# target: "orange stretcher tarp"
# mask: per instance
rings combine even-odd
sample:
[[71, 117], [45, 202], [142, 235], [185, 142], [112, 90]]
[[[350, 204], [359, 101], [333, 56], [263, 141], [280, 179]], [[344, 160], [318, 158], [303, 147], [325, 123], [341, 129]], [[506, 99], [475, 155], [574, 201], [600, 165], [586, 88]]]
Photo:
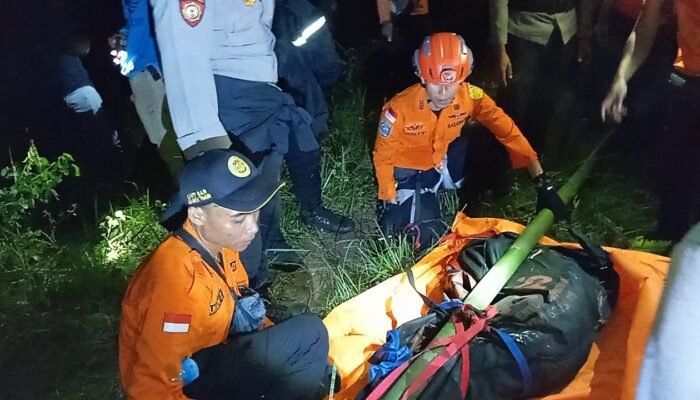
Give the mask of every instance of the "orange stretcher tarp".
[[[541, 398], [548, 400], [598, 399], [603, 400], [633, 400], [643, 353], [661, 295], [670, 258], [643, 252], [606, 247], [620, 276], [621, 283], [619, 300], [611, 318], [602, 329], [585, 364], [572, 382], [560, 392]], [[384, 343], [386, 332], [405, 322], [418, 317], [425, 311], [424, 303], [408, 282], [406, 274], [400, 274], [385, 281], [335, 308], [324, 320], [330, 334], [330, 357], [337, 366], [342, 380], [342, 389], [333, 398], [344, 400], [352, 400], [366, 383], [369, 369], [368, 357]], [[451, 237], [419, 261], [412, 269], [416, 279], [416, 288], [435, 301], [443, 301], [443, 267], [455, 257], [470, 238], [505, 232], [522, 232], [524, 227], [513, 222], [490, 218], [469, 218], [460, 213], [455, 220]], [[579, 247], [575, 244], [560, 243], [545, 237], [539, 243]]]

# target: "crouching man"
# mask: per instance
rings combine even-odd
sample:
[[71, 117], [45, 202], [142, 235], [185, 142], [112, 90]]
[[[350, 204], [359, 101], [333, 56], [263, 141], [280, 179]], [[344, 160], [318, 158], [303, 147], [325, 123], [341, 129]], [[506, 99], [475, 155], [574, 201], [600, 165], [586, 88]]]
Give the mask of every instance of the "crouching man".
[[248, 277], [238, 255], [247, 248], [257, 233], [259, 211], [281, 187], [275, 179], [271, 179], [242, 155], [230, 150], [213, 150], [199, 156], [186, 165], [180, 179], [180, 189], [167, 212], [187, 207], [187, 218], [182, 227], [166, 238], [139, 266], [129, 284], [122, 306], [119, 340], [119, 358], [122, 383], [129, 399], [277, 399], [304, 400], [321, 398], [329, 381], [328, 352], [328, 334], [319, 317], [308, 314], [297, 316], [272, 326], [265, 317], [265, 307], [259, 295], [248, 287]]
[[534, 179], [538, 192], [538, 209], [548, 208], [561, 217], [564, 213], [564, 206], [549, 178], [544, 174], [536, 153], [511, 118], [507, 116], [483, 90], [465, 81], [473, 69], [473, 56], [462, 37], [453, 33], [436, 33], [427, 37], [414, 55], [414, 72], [421, 81], [393, 97], [383, 108], [376, 139], [373, 158], [378, 185], [378, 222], [384, 233], [393, 234], [408, 230], [412, 231], [419, 247], [426, 247], [436, 240], [447, 229], [441, 220], [440, 206], [436, 193], [439, 188], [460, 189], [465, 172], [468, 138], [462, 132], [463, 125], [471, 117], [489, 129], [508, 152], [513, 168], [525, 167]]

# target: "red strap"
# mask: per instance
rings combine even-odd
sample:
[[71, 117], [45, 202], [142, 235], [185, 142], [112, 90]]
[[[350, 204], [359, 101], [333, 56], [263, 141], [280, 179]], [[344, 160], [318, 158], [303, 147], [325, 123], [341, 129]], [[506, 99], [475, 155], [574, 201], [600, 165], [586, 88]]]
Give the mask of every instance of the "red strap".
[[[462, 354], [462, 382], [460, 382], [460, 389], [464, 397], [468, 388], [469, 368], [468, 343], [472, 338], [486, 328], [486, 322], [495, 315], [495, 308], [488, 307], [484, 316], [473, 314], [469, 328], [464, 330], [461, 323], [455, 322], [456, 334], [449, 337], [440, 339], [432, 342], [423, 352], [439, 347], [447, 347], [435, 357], [415, 380], [411, 384], [404, 393], [401, 399], [405, 400], [422, 390], [430, 378], [454, 356], [460, 350]], [[469, 312], [474, 310], [467, 309]]]
[[413, 245], [416, 251], [420, 250], [420, 226], [416, 223], [408, 223], [404, 228], [405, 231], [414, 231], [416, 232]]
[[[460, 385], [461, 398], [466, 400], [467, 391], [469, 382], [470, 372], [470, 354], [469, 345], [467, 344], [461, 349], [462, 363]], [[456, 324], [456, 330], [460, 333], [464, 331], [464, 328], [462, 324]]]
[[409, 366], [411, 362], [416, 356], [406, 361], [394, 370], [375, 387], [365, 400], [378, 400], [392, 387], [395, 382]]

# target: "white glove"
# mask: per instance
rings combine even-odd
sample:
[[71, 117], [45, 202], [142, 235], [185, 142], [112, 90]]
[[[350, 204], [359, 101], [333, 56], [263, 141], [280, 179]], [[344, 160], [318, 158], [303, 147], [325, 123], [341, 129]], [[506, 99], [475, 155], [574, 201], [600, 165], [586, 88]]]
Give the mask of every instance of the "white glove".
[[101, 107], [102, 103], [102, 98], [93, 86], [88, 85], [79, 88], [64, 97], [66, 104], [77, 113], [92, 111], [95, 115]]

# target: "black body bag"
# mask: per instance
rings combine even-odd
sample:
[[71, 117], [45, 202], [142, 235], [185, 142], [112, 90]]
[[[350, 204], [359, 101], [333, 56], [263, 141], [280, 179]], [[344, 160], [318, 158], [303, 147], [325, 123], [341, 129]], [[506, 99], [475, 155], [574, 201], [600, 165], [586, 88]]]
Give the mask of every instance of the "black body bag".
[[[501, 335], [493, 329], [485, 329], [469, 342], [469, 379], [466, 399], [476, 400], [521, 399], [546, 395], [560, 390], [570, 383], [587, 359], [597, 333], [609, 316], [617, 298], [619, 278], [613, 269], [609, 255], [599, 246], [577, 234], [582, 249], [537, 245], [509, 280], [494, 301], [498, 313], [486, 325], [499, 330]], [[463, 274], [468, 274], [478, 282], [515, 241], [517, 234], [505, 233], [493, 238], [472, 240], [463, 250], [458, 260]], [[460, 387], [462, 376], [462, 355], [457, 351], [427, 382], [417, 398], [425, 400], [453, 400], [462, 398]], [[416, 343], [411, 337], [412, 333], [425, 333], [416, 328], [416, 321], [408, 321], [411, 330], [402, 329], [403, 341]], [[515, 351], [508, 348], [507, 342], [518, 347]], [[510, 338], [502, 339], [501, 334], [506, 334]], [[470, 281], [465, 275], [464, 282]]]

